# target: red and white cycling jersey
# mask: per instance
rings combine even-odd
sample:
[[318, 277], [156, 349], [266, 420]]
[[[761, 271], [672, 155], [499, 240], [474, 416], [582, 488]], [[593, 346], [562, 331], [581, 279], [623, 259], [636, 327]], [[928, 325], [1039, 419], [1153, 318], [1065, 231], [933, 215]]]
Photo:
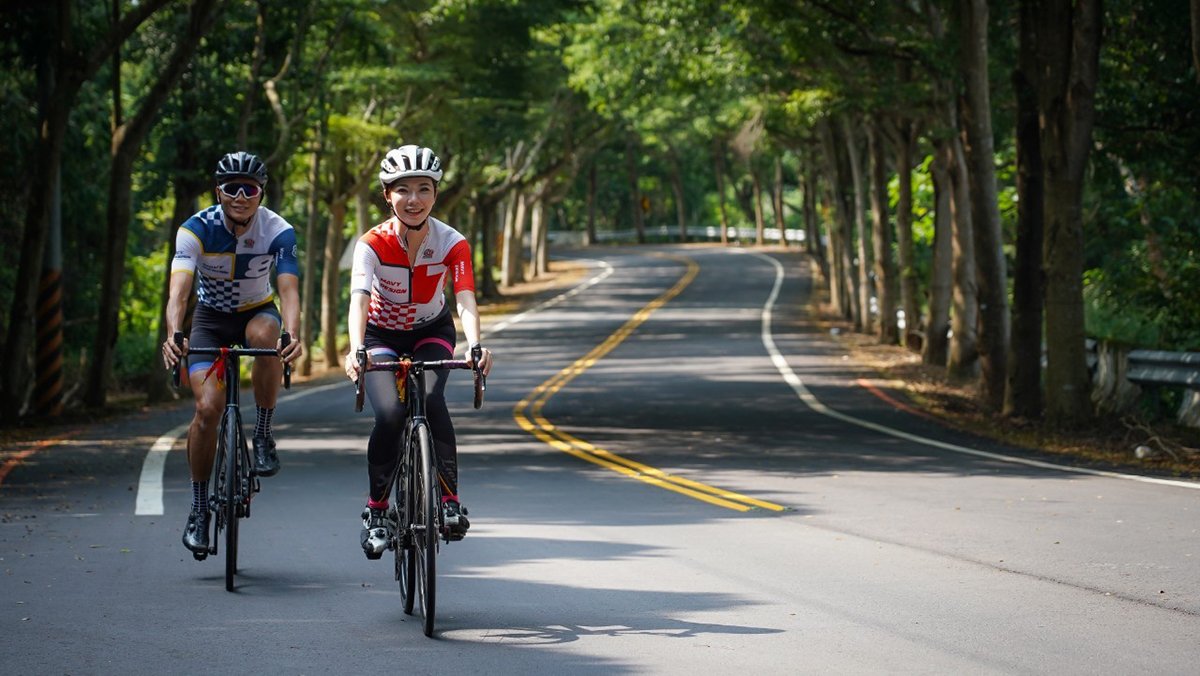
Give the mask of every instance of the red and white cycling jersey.
[[351, 293], [370, 294], [367, 322], [383, 329], [404, 330], [418, 328], [440, 317], [447, 307], [443, 290], [447, 273], [451, 277], [453, 293], [475, 289], [470, 246], [464, 236], [445, 223], [430, 217], [427, 224], [428, 231], [419, 251], [413, 256], [408, 252], [401, 236], [402, 224], [394, 217], [364, 233], [355, 246], [351, 276]]

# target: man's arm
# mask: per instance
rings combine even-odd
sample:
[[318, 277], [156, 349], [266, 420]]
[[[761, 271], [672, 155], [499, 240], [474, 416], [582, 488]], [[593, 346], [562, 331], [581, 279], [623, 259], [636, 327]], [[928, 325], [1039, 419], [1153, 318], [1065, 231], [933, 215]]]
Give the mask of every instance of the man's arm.
[[299, 277], [293, 274], [281, 273], [276, 278], [284, 328], [291, 334], [291, 341], [287, 347], [281, 347], [281, 356], [285, 362], [291, 363], [302, 356], [306, 350], [299, 339], [298, 331], [300, 322]]
[[167, 304], [164, 318], [166, 327], [166, 341], [163, 346], [164, 365], [168, 369], [172, 368], [183, 355], [186, 348], [187, 338], [183, 339], [186, 347], [182, 349], [174, 344], [173, 337], [176, 332], [181, 331], [185, 320], [188, 301], [193, 285], [193, 273], [186, 270], [181, 270], [173, 273], [170, 278]]

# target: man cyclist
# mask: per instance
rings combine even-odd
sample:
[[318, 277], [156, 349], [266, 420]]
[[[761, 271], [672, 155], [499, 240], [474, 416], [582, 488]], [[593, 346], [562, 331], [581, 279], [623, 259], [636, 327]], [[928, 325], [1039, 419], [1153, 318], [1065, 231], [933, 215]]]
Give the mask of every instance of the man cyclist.
[[[284, 362], [291, 362], [303, 355], [305, 349], [295, 337], [286, 348], [280, 344], [281, 327], [298, 327], [300, 310], [297, 242], [294, 229], [285, 219], [261, 204], [268, 177], [266, 165], [254, 154], [239, 151], [225, 155], [218, 163], [215, 173], [217, 203], [192, 216], [178, 228], [165, 318], [168, 338], [162, 347], [164, 363], [170, 370], [191, 348], [240, 346], [281, 350], [281, 358], [255, 357], [251, 375], [258, 414], [253, 439], [254, 471], [260, 477], [272, 476], [280, 469], [271, 427]], [[214, 360], [208, 355], [188, 359], [188, 372], [196, 410], [188, 431], [187, 448], [192, 487], [192, 503], [182, 541], [200, 560], [209, 549], [208, 479], [211, 474], [224, 398], [219, 378], [209, 372]], [[198, 303], [193, 314], [191, 333], [180, 349], [171, 338], [184, 324], [190, 292], [198, 281]], [[270, 276], [274, 267], [282, 312], [276, 306]]]
[[[406, 145], [389, 151], [381, 163], [379, 179], [392, 216], [363, 235], [355, 245], [351, 275], [351, 297], [348, 320], [349, 348], [344, 367], [350, 380], [359, 378], [356, 350], [365, 345], [372, 360], [393, 360], [405, 353], [418, 360], [453, 359], [457, 333], [444, 290], [448, 279], [452, 286], [467, 344], [466, 359], [471, 360], [472, 348], [480, 345], [480, 320], [476, 302], [471, 251], [468, 241], [452, 227], [430, 216], [443, 173], [439, 159], [430, 148]], [[396, 375], [390, 371], [364, 373], [364, 388], [374, 410], [375, 422], [368, 445], [369, 499], [362, 515], [361, 545], [368, 559], [380, 559], [395, 526], [387, 516], [389, 483], [398, 461], [406, 406], [397, 397]], [[443, 496], [443, 516], [451, 539], [462, 539], [469, 527], [466, 508], [459, 503], [456, 438], [444, 396], [449, 371], [435, 371], [426, 402], [426, 416], [431, 428]], [[478, 366], [486, 375], [491, 369], [491, 351], [482, 348]]]

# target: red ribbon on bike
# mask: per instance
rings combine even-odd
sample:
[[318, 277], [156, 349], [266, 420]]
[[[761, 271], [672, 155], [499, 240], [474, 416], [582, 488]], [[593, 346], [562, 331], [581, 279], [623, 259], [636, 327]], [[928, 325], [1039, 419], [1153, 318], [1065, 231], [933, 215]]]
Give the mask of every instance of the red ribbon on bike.
[[204, 378], [203, 382], [207, 382], [209, 376], [216, 372], [218, 387], [225, 387], [225, 362], [228, 357], [229, 347], [221, 347], [220, 353], [206, 372]]
[[396, 377], [397, 394], [400, 401], [404, 402], [406, 398], [406, 388], [405, 386], [406, 380], [411, 363], [408, 359], [402, 361], [403, 366], [395, 371]]

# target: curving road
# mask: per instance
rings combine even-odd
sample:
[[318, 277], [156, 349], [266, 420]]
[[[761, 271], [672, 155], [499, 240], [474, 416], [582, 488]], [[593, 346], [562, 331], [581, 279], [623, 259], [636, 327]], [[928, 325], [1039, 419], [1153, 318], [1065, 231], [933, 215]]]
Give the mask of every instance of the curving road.
[[1200, 637], [1200, 484], [1092, 471], [953, 431], [893, 406], [804, 315], [812, 285], [806, 261], [791, 252], [675, 247], [578, 251], [592, 270], [586, 281], [521, 315], [492, 323], [485, 340], [498, 356], [483, 410], [470, 410], [469, 377], [453, 379], [449, 394], [460, 439], [463, 495], [474, 524], [469, 538], [441, 550], [437, 640], [424, 638], [417, 620], [402, 614], [389, 560], [367, 562], [358, 547], [369, 414], [354, 414], [351, 384], [330, 379], [298, 388], [281, 403], [275, 421], [284, 469], [267, 481], [243, 530], [237, 591], [225, 592], [220, 557], [197, 564], [178, 542], [189, 499], [180, 431], [190, 417], [189, 404], [146, 412], [0, 452], [0, 654], [5, 673], [139, 673], [219, 671], [312, 674], [390, 671], [421, 673], [921, 673], [1194, 674]]

